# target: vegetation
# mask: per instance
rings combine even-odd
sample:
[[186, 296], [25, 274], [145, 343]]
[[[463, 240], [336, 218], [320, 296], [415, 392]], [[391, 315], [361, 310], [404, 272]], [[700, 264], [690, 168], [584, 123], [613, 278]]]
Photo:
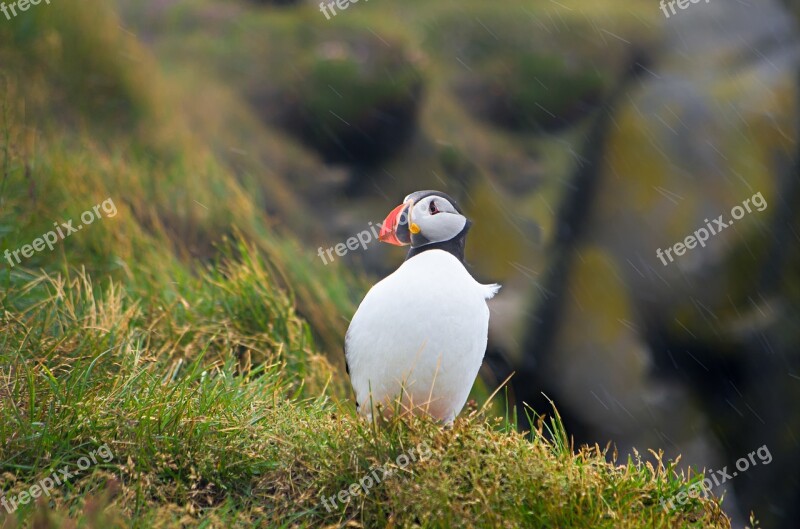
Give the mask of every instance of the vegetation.
[[[405, 418], [373, 426], [356, 417], [352, 406], [342, 400], [341, 376], [314, 349], [308, 327], [295, 315], [289, 298], [274, 286], [269, 265], [241, 246], [237, 259], [218, 264], [181, 287], [184, 294], [166, 300], [157, 291], [135, 296], [113, 281], [97, 286], [83, 273], [61, 278], [39, 275], [6, 289], [2, 301], [2, 362], [0, 432], [6, 498], [16, 498], [34, 483], [66, 466], [77, 472], [79, 458], [107, 443], [114, 460], [93, 466], [34, 505], [22, 506], [10, 520], [41, 519], [41, 527], [60, 527], [71, 514], [87, 527], [227, 526], [312, 527], [353, 521], [362, 526], [485, 527], [729, 527], [716, 501], [694, 499], [669, 514], [659, 503], [685, 490], [686, 481], [673, 474], [672, 467], [630, 460], [624, 466], [607, 462], [608, 451], [586, 446], [575, 453], [558, 421], [543, 423], [530, 435], [518, 434], [514, 423], [474, 410], [448, 430], [425, 419]], [[358, 482], [377, 465], [385, 465], [421, 442], [430, 447], [429, 455], [336, 510], [324, 506], [321, 501]]]

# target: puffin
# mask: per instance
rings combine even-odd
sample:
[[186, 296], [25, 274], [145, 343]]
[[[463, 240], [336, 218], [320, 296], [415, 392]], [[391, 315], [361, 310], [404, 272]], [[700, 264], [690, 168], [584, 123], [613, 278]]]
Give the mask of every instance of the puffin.
[[424, 414], [451, 425], [464, 406], [482, 363], [486, 351], [490, 313], [487, 303], [501, 288], [498, 284], [482, 284], [476, 281], [465, 267], [464, 253], [467, 234], [472, 224], [452, 198], [440, 191], [426, 190], [408, 194], [402, 203], [391, 211], [381, 225], [379, 240], [392, 245], [410, 247], [405, 260], [399, 268], [370, 289], [354, 314], [346, 334], [344, 348], [347, 369], [355, 395], [358, 412], [370, 420], [377, 409], [388, 415], [399, 409], [403, 413]]

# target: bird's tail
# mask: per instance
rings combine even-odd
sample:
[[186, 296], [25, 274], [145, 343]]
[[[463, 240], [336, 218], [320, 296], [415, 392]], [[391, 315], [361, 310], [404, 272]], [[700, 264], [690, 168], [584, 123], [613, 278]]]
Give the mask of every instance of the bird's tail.
[[488, 285], [481, 285], [484, 289], [484, 296], [486, 300], [493, 298], [499, 291], [503, 287], [499, 284], [490, 284]]

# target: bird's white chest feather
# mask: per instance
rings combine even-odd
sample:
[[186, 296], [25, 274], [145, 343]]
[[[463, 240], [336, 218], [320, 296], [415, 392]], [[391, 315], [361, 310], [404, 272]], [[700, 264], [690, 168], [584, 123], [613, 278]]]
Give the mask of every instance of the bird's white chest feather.
[[353, 318], [346, 338], [346, 352], [352, 381], [360, 407], [366, 414], [371, 410], [370, 403], [387, 402], [404, 393], [406, 404], [424, 408], [432, 415], [446, 421], [452, 420], [462, 409], [479, 369], [486, 349], [489, 313], [486, 301], [494, 295], [498, 287], [478, 284], [455, 256], [440, 250], [429, 250], [409, 259], [395, 272], [374, 286], [366, 296]]

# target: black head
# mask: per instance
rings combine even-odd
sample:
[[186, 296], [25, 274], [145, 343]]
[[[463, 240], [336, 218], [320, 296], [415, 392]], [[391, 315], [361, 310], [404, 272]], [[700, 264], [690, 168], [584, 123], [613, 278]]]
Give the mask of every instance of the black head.
[[395, 208], [386, 218], [381, 229], [380, 240], [392, 244], [400, 246], [411, 245], [407, 259], [429, 249], [441, 249], [451, 253], [463, 262], [465, 239], [471, 223], [463, 214], [456, 201], [442, 192], [427, 190], [413, 193], [407, 196], [401, 205]]

